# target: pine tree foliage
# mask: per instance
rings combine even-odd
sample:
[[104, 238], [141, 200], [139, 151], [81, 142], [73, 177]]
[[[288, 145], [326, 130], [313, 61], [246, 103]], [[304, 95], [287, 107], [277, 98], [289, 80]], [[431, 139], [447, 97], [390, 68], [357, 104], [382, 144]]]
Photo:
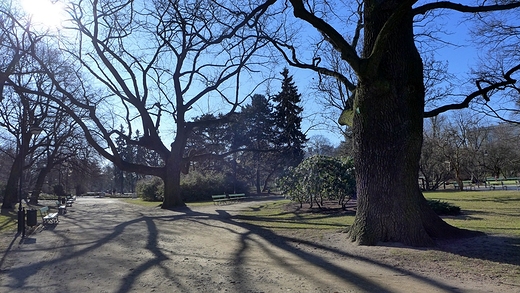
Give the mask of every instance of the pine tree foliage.
[[274, 118], [277, 131], [276, 143], [282, 150], [282, 157], [285, 161], [284, 165], [293, 166], [297, 166], [303, 160], [304, 154], [304, 149], [307, 139], [305, 135], [301, 130], [302, 113], [303, 109], [300, 105], [301, 97], [291, 75], [286, 67], [281, 73], [283, 77], [281, 91], [273, 97], [274, 107]]
[[[242, 156], [243, 162], [240, 164], [248, 164], [252, 166], [250, 173], [246, 175], [255, 183], [256, 193], [262, 193], [262, 184], [265, 188], [266, 183], [275, 171], [277, 167], [272, 157], [275, 145], [274, 144], [273, 130], [275, 124], [272, 106], [264, 95], [255, 94], [252, 98], [251, 104], [243, 107], [241, 111], [243, 132], [247, 139], [244, 140], [246, 148], [251, 149]], [[264, 180], [264, 184], [260, 183]]]
[[274, 120], [272, 107], [267, 98], [263, 95], [255, 94], [252, 98], [251, 105], [246, 105], [242, 110], [242, 115], [245, 120], [243, 126], [245, 128], [245, 132], [250, 141], [250, 147], [254, 147], [258, 149], [265, 149], [269, 148], [270, 143], [272, 140], [272, 130], [275, 122]]

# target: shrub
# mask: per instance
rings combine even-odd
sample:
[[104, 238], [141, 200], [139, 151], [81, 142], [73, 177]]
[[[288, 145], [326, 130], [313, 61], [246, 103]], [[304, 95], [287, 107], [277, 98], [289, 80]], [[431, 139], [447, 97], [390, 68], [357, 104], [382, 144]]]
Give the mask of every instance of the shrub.
[[456, 206], [444, 201], [428, 199], [428, 201], [427, 199], [429, 205], [434, 211], [436, 213], [439, 215], [459, 215], [461, 211], [460, 207]]
[[138, 181], [136, 185], [136, 189], [137, 195], [141, 198], [146, 201], [162, 201], [164, 192], [164, 184], [161, 178], [155, 177], [151, 177]]
[[325, 156], [313, 156], [306, 159], [299, 165], [295, 168], [291, 168], [277, 182], [280, 189], [289, 199], [299, 202], [301, 207], [303, 203], [308, 203], [312, 207], [315, 202], [321, 208], [324, 200], [336, 200], [345, 208], [346, 203], [355, 195], [355, 182], [353, 162], [350, 158], [341, 159]]
[[56, 196], [58, 196], [58, 198], [64, 197], [66, 195], [65, 192], [64, 187], [61, 185], [54, 185], [53, 187], [53, 191]]
[[[211, 200], [211, 195], [216, 194], [233, 193], [233, 191], [244, 193], [245, 189], [245, 184], [239, 182], [234, 186], [232, 177], [227, 177], [223, 174], [214, 172], [204, 173], [196, 171], [192, 171], [186, 175], [182, 175], [181, 182], [181, 196], [184, 202], [189, 202], [207, 200]], [[164, 198], [164, 183], [159, 177], [152, 177], [138, 181], [136, 185], [136, 195], [146, 201], [162, 201]]]
[[190, 173], [181, 177], [181, 191], [182, 197], [185, 202], [189, 202], [207, 200], [211, 200], [211, 195], [237, 192], [243, 193], [245, 190], [245, 186], [243, 183], [237, 182], [234, 187], [233, 176], [226, 176], [222, 173], [210, 172], [204, 173], [197, 171], [190, 171]]

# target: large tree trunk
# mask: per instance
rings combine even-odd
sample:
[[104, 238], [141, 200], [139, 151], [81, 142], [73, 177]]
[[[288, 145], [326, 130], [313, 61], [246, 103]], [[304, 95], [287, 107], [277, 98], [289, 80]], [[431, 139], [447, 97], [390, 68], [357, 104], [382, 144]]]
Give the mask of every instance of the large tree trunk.
[[52, 168], [47, 165], [46, 167], [42, 168], [38, 174], [37, 180], [35, 184], [35, 186], [31, 194], [30, 201], [30, 203], [34, 205], [38, 204], [39, 196], [41, 192], [45, 179], [49, 173]]
[[259, 194], [261, 193], [260, 170], [259, 165], [257, 162], [256, 173], [256, 177], [255, 181], [256, 193]]
[[18, 183], [21, 176], [21, 164], [20, 160], [22, 159], [19, 154], [15, 159], [10, 172], [8, 180], [5, 187], [4, 196], [2, 204], [2, 209], [13, 209], [18, 201]]
[[166, 167], [166, 177], [162, 178], [164, 183], [164, 198], [162, 206], [163, 209], [170, 209], [176, 207], [181, 207], [186, 206], [181, 196], [180, 180], [181, 168], [181, 164], [176, 162], [179, 160], [172, 160]]
[[[353, 131], [355, 146], [354, 152], [358, 198], [358, 207], [355, 221], [349, 233], [351, 240], [363, 245], [375, 245], [379, 242], [400, 242], [408, 245], [419, 246], [433, 245], [433, 238], [455, 235], [460, 231], [441, 220], [428, 206], [418, 186], [418, 176], [423, 130], [424, 92], [422, 61], [414, 44], [412, 26], [412, 16], [410, 12], [407, 17], [393, 28], [387, 40], [385, 54], [377, 69], [368, 76], [361, 76], [356, 95]], [[364, 57], [369, 56], [379, 32], [392, 13], [397, 9], [400, 1], [386, 1], [382, 4], [376, 1], [367, 1], [365, 7], [365, 38]], [[384, 4], [386, 9], [381, 9]]]
[[180, 180], [183, 164], [182, 157], [183, 159], [184, 146], [185, 142], [183, 143], [179, 143], [179, 138], [180, 134], [178, 134], [176, 141], [172, 145], [171, 152], [169, 157], [166, 161], [165, 171], [165, 177], [163, 178], [164, 184], [164, 198], [162, 206], [163, 209], [169, 209], [177, 207], [181, 207], [186, 206], [182, 198], [181, 193]]

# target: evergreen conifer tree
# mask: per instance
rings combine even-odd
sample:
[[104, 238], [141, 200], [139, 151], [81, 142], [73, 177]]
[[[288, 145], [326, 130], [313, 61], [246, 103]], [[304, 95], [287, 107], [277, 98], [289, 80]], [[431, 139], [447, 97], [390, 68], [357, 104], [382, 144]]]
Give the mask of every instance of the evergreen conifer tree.
[[273, 126], [274, 124], [272, 107], [267, 98], [263, 95], [256, 94], [252, 97], [251, 104], [242, 108], [242, 125], [245, 129], [244, 133], [247, 138], [245, 146], [253, 151], [249, 152], [242, 157], [249, 158], [253, 167], [254, 172], [251, 176], [252, 181], [255, 182], [256, 192], [261, 194], [262, 190], [262, 179], [265, 178], [264, 183], [270, 178], [269, 173], [273, 173], [273, 162], [270, 157], [271, 154], [267, 151], [271, 149], [273, 144]]
[[301, 114], [303, 110], [299, 105], [301, 101], [301, 97], [291, 75], [286, 67], [281, 73], [283, 77], [281, 91], [273, 97], [274, 107], [274, 113], [276, 130], [276, 144], [281, 150], [281, 157], [283, 166], [296, 166], [304, 159], [304, 149], [307, 139], [305, 134], [301, 130], [301, 123], [302, 119]]

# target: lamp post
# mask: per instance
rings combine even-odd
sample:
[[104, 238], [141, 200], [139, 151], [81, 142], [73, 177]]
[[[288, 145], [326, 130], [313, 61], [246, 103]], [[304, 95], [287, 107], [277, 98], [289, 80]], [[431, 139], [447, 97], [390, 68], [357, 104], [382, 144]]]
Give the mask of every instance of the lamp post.
[[23, 156], [22, 152], [23, 146], [20, 147], [18, 143], [17, 143], [16, 147], [17, 149], [17, 153], [20, 157], [19, 162], [20, 173], [18, 185], [18, 233], [22, 233], [22, 237], [25, 237], [25, 210], [22, 209], [22, 194], [21, 196], [22, 188], [23, 163]]
[[237, 176], [237, 166], [240, 162], [241, 161], [237, 158], [235, 158], [234, 161], [234, 173], [233, 188], [233, 190], [234, 188], [233, 193], [236, 194], [236, 190]]

